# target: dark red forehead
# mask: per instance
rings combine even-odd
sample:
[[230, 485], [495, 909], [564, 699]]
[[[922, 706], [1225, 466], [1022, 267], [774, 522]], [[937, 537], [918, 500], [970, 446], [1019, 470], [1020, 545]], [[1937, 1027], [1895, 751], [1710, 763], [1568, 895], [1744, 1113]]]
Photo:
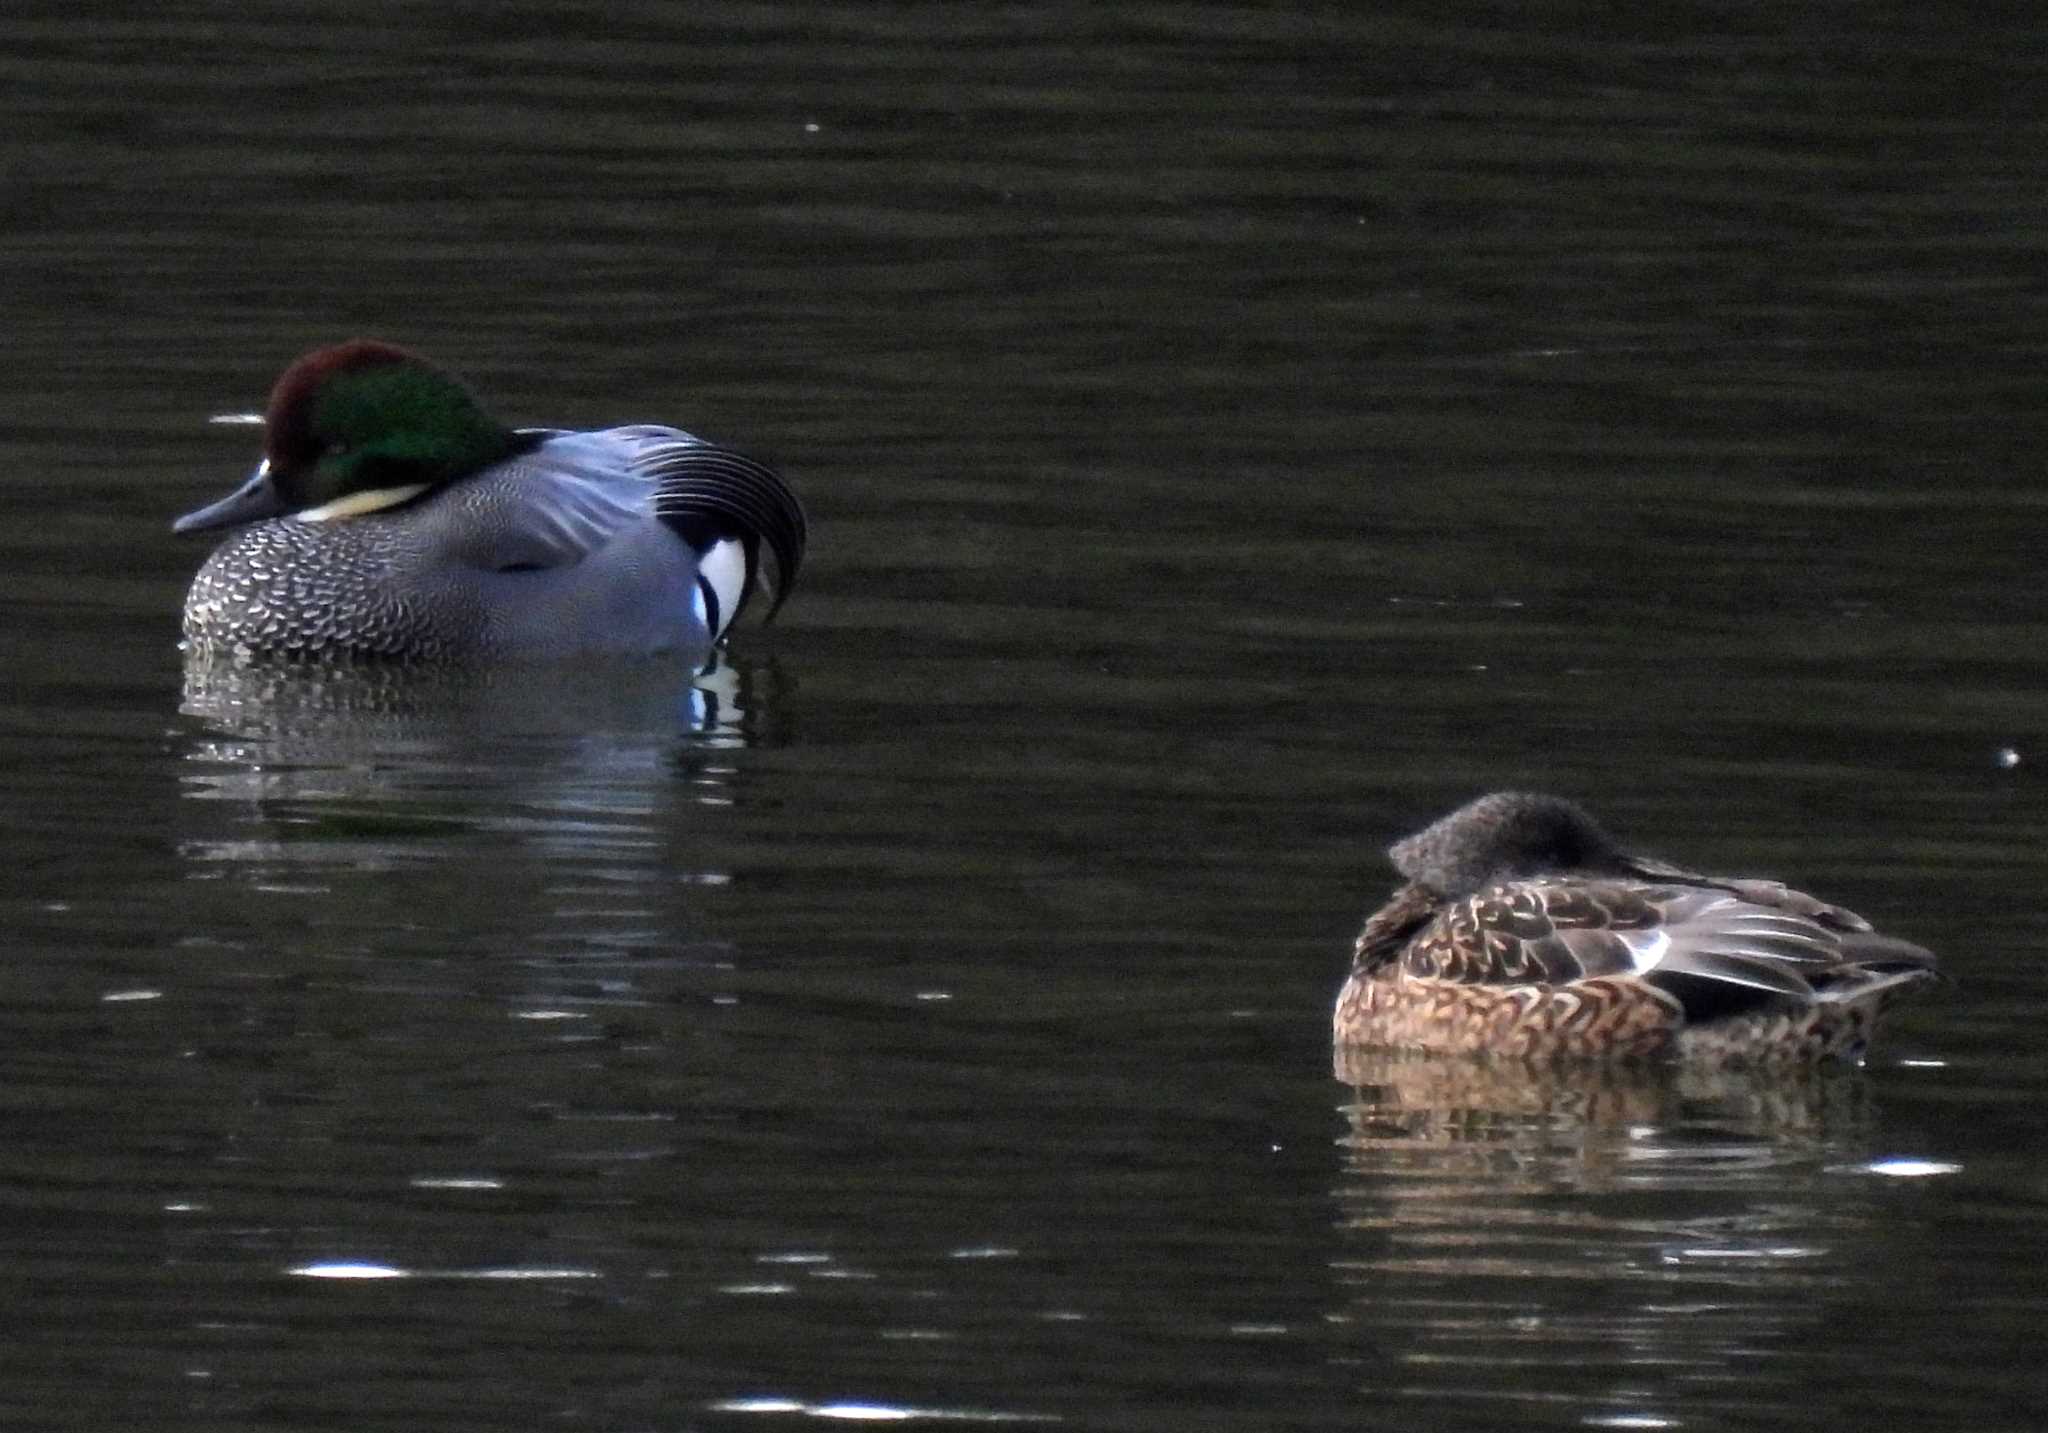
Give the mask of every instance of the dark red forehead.
[[376, 340], [356, 339], [307, 353], [294, 362], [275, 382], [267, 405], [265, 452], [274, 470], [293, 470], [315, 460], [322, 445], [311, 431], [311, 412], [316, 394], [335, 376], [385, 365], [417, 362], [415, 356], [402, 348]]

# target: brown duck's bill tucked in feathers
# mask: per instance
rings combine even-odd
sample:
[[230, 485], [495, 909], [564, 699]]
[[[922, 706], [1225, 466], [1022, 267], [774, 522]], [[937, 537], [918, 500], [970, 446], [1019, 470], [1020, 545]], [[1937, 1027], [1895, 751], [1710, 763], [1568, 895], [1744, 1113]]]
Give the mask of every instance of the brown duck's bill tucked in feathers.
[[1590, 1056], [1694, 1055], [1739, 1059], [1858, 1055], [1884, 1009], [1901, 995], [1935, 979], [1935, 958], [1920, 946], [1876, 933], [1861, 916], [1771, 881], [1711, 877], [1622, 851], [1581, 808], [1554, 797], [1495, 792], [1394, 845], [1391, 859], [1409, 881], [1364, 923], [1334, 1021], [1337, 1042], [1425, 1050]]

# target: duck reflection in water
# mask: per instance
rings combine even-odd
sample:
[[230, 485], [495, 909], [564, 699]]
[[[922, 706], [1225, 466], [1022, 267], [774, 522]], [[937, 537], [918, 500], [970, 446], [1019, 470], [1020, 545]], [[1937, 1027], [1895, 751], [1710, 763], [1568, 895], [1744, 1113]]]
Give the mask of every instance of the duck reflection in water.
[[180, 710], [221, 739], [269, 743], [271, 759], [323, 759], [373, 752], [388, 743], [444, 743], [459, 735], [493, 734], [510, 739], [641, 733], [658, 742], [684, 732], [713, 747], [745, 747], [760, 735], [771, 702], [774, 668], [740, 663], [718, 650], [698, 669], [666, 660], [589, 660], [568, 663], [484, 666], [348, 661], [249, 663], [194, 648], [186, 650]]
[[1333, 1016], [1336, 1045], [1540, 1059], [1667, 1060], [1744, 1064], [1860, 1058], [1881, 1016], [1896, 1000], [1937, 980], [1935, 956], [1915, 944], [1877, 933], [1861, 916], [1773, 881], [1711, 876], [1623, 850], [1582, 808], [1556, 797], [1503, 791], [1482, 797], [1395, 844], [1388, 854], [1406, 882], [1366, 921]]
[[1652, 1428], [1695, 1424], [1719, 1393], [1747, 1406], [1771, 1406], [1805, 1369], [1826, 1302], [1815, 1297], [1879, 1258], [1876, 1181], [1866, 1178], [1879, 1127], [1870, 1079], [1841, 1061], [1737, 1065], [1692, 1061], [1527, 1061], [1464, 1058], [1339, 1046], [1338, 1076], [1354, 1086], [1333, 1194], [1333, 1322], [1353, 1329], [1370, 1389], [1439, 1407], [1483, 1407], [1486, 1427], [1558, 1422]]
[[256, 883], [343, 860], [380, 867], [473, 857], [485, 841], [501, 869], [510, 847], [530, 854], [547, 881], [590, 859], [639, 874], [638, 852], [646, 855], [648, 881], [729, 879], [704, 853], [656, 859], [653, 854], [705, 824], [688, 809], [738, 804], [738, 749], [774, 739], [775, 669], [718, 658], [702, 671], [671, 661], [624, 660], [467, 669], [386, 663], [248, 665], [188, 655], [182, 712], [192, 721], [181, 785], [186, 822], [181, 846], [197, 879], [225, 874]]

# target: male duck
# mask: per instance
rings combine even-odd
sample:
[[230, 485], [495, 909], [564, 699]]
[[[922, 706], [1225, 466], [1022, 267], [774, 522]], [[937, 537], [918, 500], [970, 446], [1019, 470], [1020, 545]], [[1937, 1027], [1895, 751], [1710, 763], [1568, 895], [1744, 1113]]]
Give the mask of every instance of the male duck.
[[1771, 881], [1706, 876], [1621, 850], [1582, 808], [1556, 797], [1497, 792], [1478, 799], [1390, 847], [1389, 856], [1407, 883], [1366, 921], [1334, 1013], [1337, 1044], [1544, 1058], [1678, 1058], [1730, 1062], [1860, 1056], [1881, 1014], [1897, 998], [1936, 979], [1935, 956], [1917, 945], [1875, 933], [1862, 917]]
[[[343, 655], [461, 660], [681, 651], [701, 661], [734, 621], [757, 582], [772, 592], [771, 616], [794, 581], [806, 541], [805, 512], [784, 481], [758, 462], [670, 427], [637, 425], [595, 431], [513, 430], [493, 419], [461, 382], [413, 354], [382, 342], [357, 340], [305, 354], [280, 377], [268, 399], [264, 459], [238, 491], [175, 522], [179, 533], [253, 522], [221, 544], [199, 569], [186, 599], [183, 626], [189, 649], [251, 658]], [[759, 559], [764, 542], [774, 558], [775, 582], [769, 584]]]

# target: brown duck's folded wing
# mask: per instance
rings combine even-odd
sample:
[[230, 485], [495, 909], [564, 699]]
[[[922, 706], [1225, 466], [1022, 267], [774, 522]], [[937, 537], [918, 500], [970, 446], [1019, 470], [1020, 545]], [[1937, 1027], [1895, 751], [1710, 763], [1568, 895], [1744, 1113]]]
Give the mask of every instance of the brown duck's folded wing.
[[1657, 912], [1629, 882], [1522, 881], [1495, 887], [1445, 909], [1403, 952], [1403, 969], [1408, 975], [1478, 984], [1565, 984], [1592, 976], [1635, 972], [1635, 946], [1657, 926]]
[[1811, 920], [1830, 930], [1841, 932], [1868, 932], [1872, 929], [1869, 922], [1853, 911], [1828, 903], [1778, 882], [1758, 879], [1716, 880], [1714, 884], [1746, 902]]
[[1939, 967], [1934, 953], [1912, 942], [1876, 932], [1864, 917], [1846, 908], [1828, 903], [1775, 882], [1755, 880], [1725, 881], [1725, 888], [1743, 901], [1814, 923], [1834, 939], [1837, 958], [1844, 966], [1885, 971], [1918, 971], [1932, 973]]
[[1353, 959], [1353, 970], [1368, 971], [1383, 967], [1399, 957], [1410, 940], [1438, 912], [1439, 898], [1426, 887], [1417, 883], [1409, 883], [1400, 888], [1377, 910], [1368, 916], [1355, 943]]
[[[1742, 883], [1744, 891], [1704, 888], [1681, 890], [1662, 904], [1664, 943], [1639, 951], [1641, 977], [1676, 993], [1688, 988], [1695, 998], [1703, 985], [1720, 988], [1732, 997], [1744, 991], [1757, 997], [1776, 995], [1807, 1002], [1815, 997], [1817, 987], [1856, 965], [1848, 948], [1854, 943], [1874, 939], [1858, 916], [1769, 883]], [[1759, 904], [1754, 895], [1769, 895], [1772, 904]]]
[[[1484, 984], [1563, 984], [1599, 976], [1634, 976], [1672, 988], [1712, 984], [1746, 1000], [1777, 996], [1811, 1000], [1816, 977], [1824, 979], [1847, 963], [1846, 944], [1883, 938], [1831, 928], [1819, 915], [1836, 911], [1806, 897], [1764, 905], [1722, 888], [1593, 880], [1524, 881], [1490, 890], [1446, 909], [1405, 949], [1402, 965], [1407, 974]], [[1777, 887], [1772, 896], [1798, 897]], [[1843, 911], [1840, 926], [1857, 919]]]

